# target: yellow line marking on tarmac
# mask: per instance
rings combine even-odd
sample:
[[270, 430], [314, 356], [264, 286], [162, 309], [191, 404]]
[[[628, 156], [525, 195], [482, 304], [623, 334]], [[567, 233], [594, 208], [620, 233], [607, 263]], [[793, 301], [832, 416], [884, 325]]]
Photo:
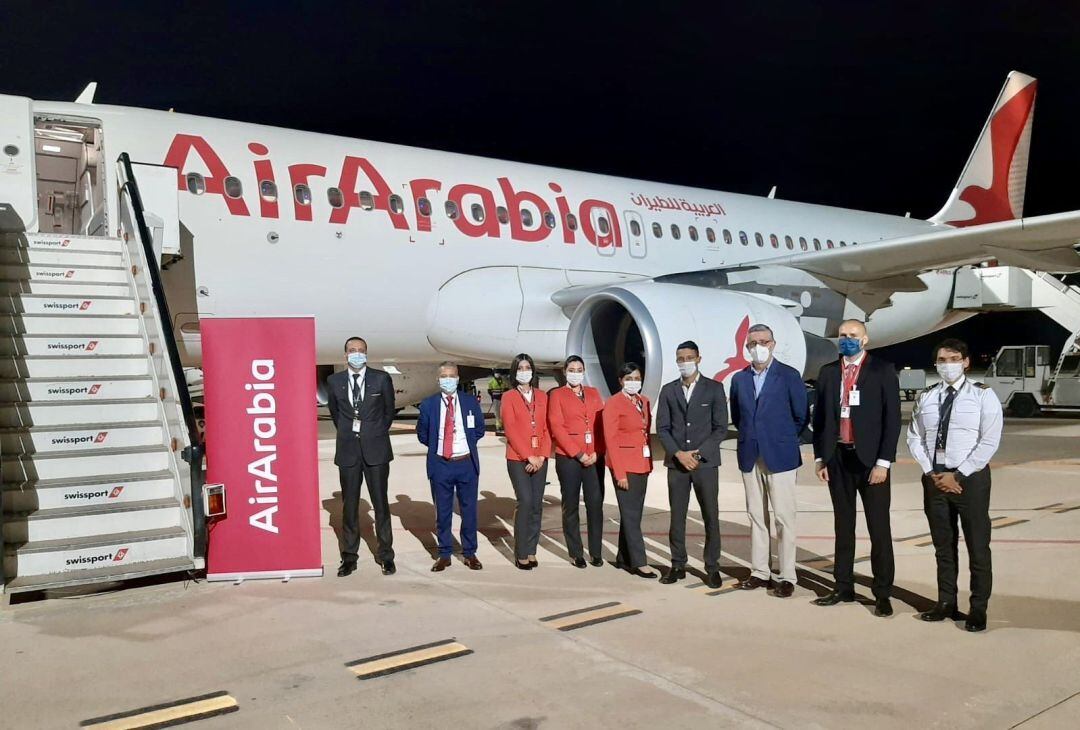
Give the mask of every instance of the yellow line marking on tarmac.
[[807, 561], [799, 561], [805, 567], [806, 567], [821, 571], [825, 571], [834, 567], [834, 562], [831, 558], [818, 558]]
[[999, 517], [991, 521], [991, 529], [999, 529], [1001, 528], [1029, 522], [1029, 520], [1021, 518]]
[[374, 656], [349, 662], [345, 664], [360, 680], [367, 680], [446, 660], [468, 655], [475, 652], [453, 639], [441, 641]]
[[618, 602], [606, 603], [540, 618], [539, 620], [547, 625], [560, 631], [569, 631], [642, 613], [640, 610], [631, 608]]
[[206, 695], [199, 696], [102, 717], [82, 721], [79, 726], [110, 730], [145, 730], [173, 726], [238, 711], [239, 707], [236, 700], [226, 692], [222, 691]]

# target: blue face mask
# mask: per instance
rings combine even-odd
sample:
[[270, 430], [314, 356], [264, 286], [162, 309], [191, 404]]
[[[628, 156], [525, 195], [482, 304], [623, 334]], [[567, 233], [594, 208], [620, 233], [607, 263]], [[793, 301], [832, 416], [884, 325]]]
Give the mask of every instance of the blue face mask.
[[840, 337], [838, 344], [839, 350], [841, 354], [848, 357], [852, 357], [858, 354], [862, 349], [862, 344], [860, 339], [845, 337]]
[[439, 385], [442, 392], [446, 394], [451, 394], [456, 391], [460, 379], [456, 377], [439, 377]]
[[348, 354], [348, 364], [355, 369], [360, 369], [367, 363], [367, 355], [364, 353], [354, 352]]

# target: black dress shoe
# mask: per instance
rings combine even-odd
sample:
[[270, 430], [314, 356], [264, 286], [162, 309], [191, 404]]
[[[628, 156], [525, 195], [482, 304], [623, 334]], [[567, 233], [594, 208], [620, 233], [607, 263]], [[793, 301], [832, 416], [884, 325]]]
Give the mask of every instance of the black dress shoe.
[[887, 617], [893, 615], [893, 610], [889, 598], [881, 598], [876, 600], [875, 604], [874, 615], [880, 617]]
[[794, 589], [793, 583], [789, 581], [780, 581], [775, 590], [773, 595], [783, 598], [787, 598], [793, 595]]
[[960, 615], [955, 604], [938, 602], [931, 610], [919, 614], [919, 618], [923, 621], [930, 622], [939, 622], [947, 620], [959, 621]]
[[598, 556], [590, 558], [590, 564], [595, 567], [602, 567], [604, 564], [603, 558]]
[[673, 584], [686, 577], [685, 569], [681, 568], [671, 568], [660, 580], [659, 582], [666, 585]]
[[527, 561], [523, 563], [519, 560], [515, 560], [515, 564], [518, 569], [525, 570], [530, 570], [533, 568], [533, 564]]
[[718, 571], [714, 571], [709, 573], [705, 582], [708, 587], [714, 589], [720, 588], [723, 584], [723, 579], [721, 573]]
[[582, 569], [586, 568], [587, 564], [583, 557], [578, 557], [573, 559], [573, 565], [577, 568]]
[[392, 575], [396, 573], [396, 566], [393, 560], [389, 560], [382, 563], [381, 569], [383, 575]]
[[769, 585], [770, 581], [759, 578], [751, 575], [751, 576], [744, 580], [739, 582], [736, 586], [741, 590], [752, 590], [763, 587], [767, 587]]
[[533, 568], [534, 568], [538, 567], [538, 561], [534, 558], [533, 558], [529, 560], [529, 565]]
[[346, 577], [357, 570], [357, 565], [356, 561], [343, 561], [340, 566], [337, 572], [337, 577]]
[[658, 575], [654, 572], [647, 572], [640, 567], [636, 568], [630, 569], [631, 574], [641, 578], [650, 579], [655, 579]]
[[852, 595], [841, 594], [835, 591], [816, 599], [812, 603], [813, 605], [822, 606], [833, 606], [843, 602], [844, 603], [854, 602], [854, 596]]
[[971, 610], [965, 622], [965, 630], [969, 632], [980, 632], [986, 630], [987, 619], [985, 611]]

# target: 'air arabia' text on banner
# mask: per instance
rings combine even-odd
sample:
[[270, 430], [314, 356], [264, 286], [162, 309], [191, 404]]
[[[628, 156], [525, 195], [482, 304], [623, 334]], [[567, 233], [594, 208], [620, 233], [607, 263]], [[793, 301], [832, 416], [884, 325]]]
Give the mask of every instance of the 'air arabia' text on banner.
[[313, 388], [315, 381], [315, 327], [311, 318], [248, 318], [244, 319], [204, 319], [201, 325], [205, 394], [207, 481], [225, 483], [228, 515], [211, 526], [208, 548], [208, 579], [265, 578], [322, 574], [317, 456], [317, 419]]

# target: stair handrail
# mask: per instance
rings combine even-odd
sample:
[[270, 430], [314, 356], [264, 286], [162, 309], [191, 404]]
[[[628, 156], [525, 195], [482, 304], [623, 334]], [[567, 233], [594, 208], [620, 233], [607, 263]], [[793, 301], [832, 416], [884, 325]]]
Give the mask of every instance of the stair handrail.
[[202, 488], [204, 483], [203, 462], [203, 445], [200, 438], [191, 395], [181, 363], [179, 350], [172, 323], [172, 319], [161, 278], [160, 265], [153, 247], [153, 240], [145, 220], [143, 205], [129, 154], [125, 152], [118, 157], [118, 163], [123, 167], [125, 179], [120, 190], [127, 192], [131, 200], [137, 230], [147, 263], [146, 268], [151, 290], [158, 312], [163, 338], [175, 384], [177, 397], [188, 433], [189, 445], [183, 449], [182, 456], [189, 465], [191, 478], [191, 497], [192, 519], [195, 555], [198, 559], [205, 557], [206, 543], [206, 528], [202, 500]]

